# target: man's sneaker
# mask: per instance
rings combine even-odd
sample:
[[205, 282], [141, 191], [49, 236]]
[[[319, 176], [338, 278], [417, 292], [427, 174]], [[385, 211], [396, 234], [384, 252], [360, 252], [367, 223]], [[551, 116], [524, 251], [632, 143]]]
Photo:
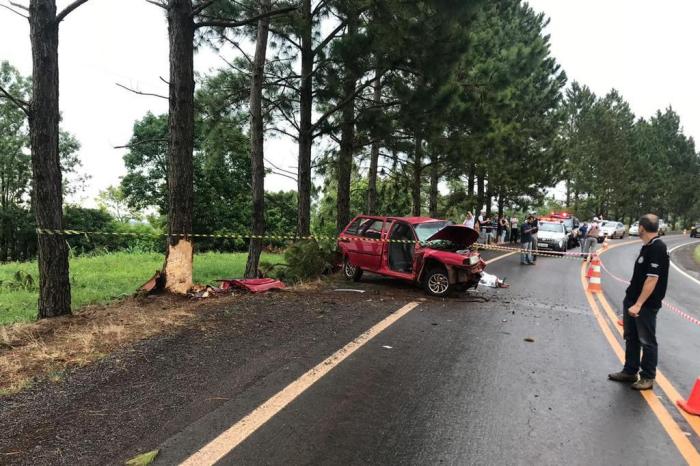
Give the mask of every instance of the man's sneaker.
[[631, 387], [632, 389], [641, 391], [642, 390], [648, 390], [653, 388], [654, 383], [654, 379], [650, 379], [641, 377], [638, 381], [632, 384]]
[[622, 372], [612, 373], [608, 375], [608, 379], [613, 381], [620, 382], [636, 383], [638, 380], [637, 374], [631, 374], [620, 371]]

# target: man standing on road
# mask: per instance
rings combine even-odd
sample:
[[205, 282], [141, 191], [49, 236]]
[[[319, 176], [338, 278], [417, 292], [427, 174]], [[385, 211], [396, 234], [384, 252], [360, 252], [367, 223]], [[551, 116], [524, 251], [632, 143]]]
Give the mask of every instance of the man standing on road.
[[538, 243], [538, 218], [532, 214], [530, 223], [531, 225], [531, 230], [530, 234], [531, 236], [532, 262], [535, 263], [537, 259]]
[[532, 227], [531, 223], [532, 219], [532, 216], [529, 216], [526, 221], [522, 225], [520, 231], [520, 237], [522, 250], [521, 255], [521, 265], [533, 265], [531, 250], [532, 252], [531, 233]]
[[592, 254], [595, 253], [597, 243], [600, 230], [599, 229], [598, 219], [596, 216], [591, 224], [590, 224], [586, 233], [583, 252], [584, 254], [583, 256], [584, 260], [589, 260]]
[[670, 260], [666, 245], [658, 236], [659, 220], [656, 215], [648, 214], [639, 219], [639, 235], [643, 245], [634, 267], [634, 272], [623, 303], [624, 314], [623, 321], [626, 346], [625, 365], [621, 372], [609, 374], [609, 380], [621, 382], [633, 382], [631, 388], [638, 390], [647, 390], [653, 388], [658, 358], [658, 347], [656, 337], [656, 319], [667, 289], [669, 265]]

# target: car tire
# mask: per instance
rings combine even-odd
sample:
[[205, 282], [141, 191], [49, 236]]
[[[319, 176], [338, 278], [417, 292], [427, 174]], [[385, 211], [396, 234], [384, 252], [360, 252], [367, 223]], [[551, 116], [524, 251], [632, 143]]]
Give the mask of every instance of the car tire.
[[444, 297], [448, 296], [452, 288], [452, 287], [449, 283], [449, 277], [447, 271], [444, 267], [432, 267], [426, 274], [423, 281], [423, 286], [427, 295], [438, 297]]
[[363, 274], [363, 270], [359, 267], [352, 265], [347, 257], [346, 257], [344, 261], [343, 268], [343, 274], [347, 280], [351, 280], [356, 282], [360, 281]]

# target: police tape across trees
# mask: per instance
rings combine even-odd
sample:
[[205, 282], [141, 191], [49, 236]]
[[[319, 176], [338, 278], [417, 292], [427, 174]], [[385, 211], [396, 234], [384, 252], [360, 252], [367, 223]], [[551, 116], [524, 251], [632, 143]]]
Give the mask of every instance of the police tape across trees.
[[[161, 235], [157, 245], [165, 254], [166, 289], [179, 293], [191, 287], [194, 241], [248, 241], [247, 277], [256, 275], [264, 239], [291, 231], [299, 238], [337, 235], [355, 213], [461, 219], [468, 209], [514, 213], [545, 204], [546, 189], [559, 185], [565, 192], [564, 207], [583, 219], [596, 215], [629, 221], [646, 212], [656, 212], [678, 226], [700, 217], [700, 191], [690, 188], [700, 176], [700, 165], [692, 139], [683, 134], [679, 116], [670, 108], [647, 119], [636, 117], [618, 91], [599, 96], [575, 81], [565, 90], [567, 77], [550, 52], [547, 18], [520, 0], [462, 0], [313, 2], [309, 0], [262, 0], [254, 2], [173, 0], [149, 2], [162, 8], [168, 22], [170, 72], [167, 116], [148, 113], [136, 123], [123, 160], [127, 171], [119, 188], [129, 209], [156, 209], [162, 231], [250, 231], [239, 239]], [[59, 235], [28, 236], [36, 229], [62, 231], [69, 222], [63, 202], [68, 149], [61, 144], [59, 101], [58, 28], [72, 26], [66, 18], [88, 0], [79, 0], [58, 12], [55, 0], [37, 0], [43, 7], [27, 10], [33, 56], [33, 80], [24, 77], [6, 63], [0, 71], [0, 183], [0, 260], [8, 260], [7, 252], [21, 250], [23, 260], [37, 256], [40, 273], [39, 317], [71, 313], [68, 249]], [[299, 150], [291, 166], [282, 167], [266, 161], [263, 141], [274, 134], [286, 137]], [[265, 175], [272, 172], [295, 180], [297, 192], [283, 194], [285, 207], [278, 209], [288, 226], [269, 216], [276, 195], [265, 191]], [[201, 76], [195, 87], [193, 59], [195, 43], [215, 48], [229, 67]], [[81, 230], [101, 230], [87, 223]]]

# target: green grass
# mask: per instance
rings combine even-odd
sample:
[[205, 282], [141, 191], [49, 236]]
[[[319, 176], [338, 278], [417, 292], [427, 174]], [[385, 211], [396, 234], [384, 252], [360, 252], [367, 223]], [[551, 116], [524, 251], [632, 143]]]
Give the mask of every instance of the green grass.
[[694, 249], [694, 253], [693, 256], [695, 261], [699, 266], [700, 264], [700, 246], [698, 246]]
[[[164, 255], [155, 253], [129, 253], [123, 252], [97, 256], [72, 258], [70, 262], [71, 278], [72, 304], [74, 310], [90, 304], [103, 304], [124, 297], [132, 295], [136, 289], [162, 267]], [[36, 262], [0, 264], [0, 325], [16, 322], [33, 321], [36, 316], [38, 275]], [[243, 276], [247, 255], [243, 253], [221, 253], [209, 252], [196, 255], [194, 261], [194, 282], [199, 283], [210, 283], [219, 278], [234, 278]], [[32, 286], [22, 287], [16, 285], [15, 274], [20, 271], [30, 275], [36, 283]], [[262, 259], [274, 262], [283, 262], [282, 256], [264, 254]]]

